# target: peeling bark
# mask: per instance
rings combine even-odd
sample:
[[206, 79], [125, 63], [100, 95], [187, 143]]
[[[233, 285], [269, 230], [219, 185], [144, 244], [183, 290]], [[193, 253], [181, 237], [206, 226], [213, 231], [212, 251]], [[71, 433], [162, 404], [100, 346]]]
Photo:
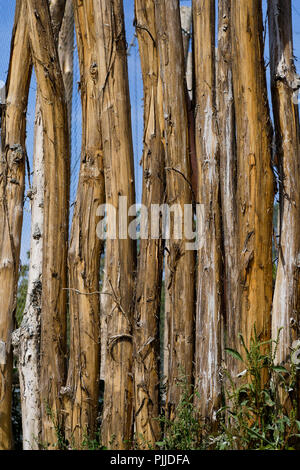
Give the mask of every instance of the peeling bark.
[[[103, 145], [106, 194], [106, 202], [114, 206], [118, 218], [120, 210], [119, 196], [128, 196], [128, 208], [135, 203], [133, 150], [131, 128], [130, 104], [123, 5], [122, 0], [94, 0], [94, 8], [99, 69], [101, 118], [101, 125]], [[136, 243], [128, 237], [124, 240], [118, 231], [116, 240], [107, 240], [106, 247], [105, 275], [107, 284], [104, 286], [102, 295], [107, 295], [106, 307], [107, 329], [108, 334], [107, 347], [105, 389], [102, 431], [102, 443], [109, 448], [123, 449], [129, 446], [132, 435], [133, 387], [132, 368], [132, 337], [136, 264]]]
[[[300, 148], [298, 96], [299, 84], [299, 77], [296, 73], [293, 51], [292, 8], [290, 0], [269, 0], [268, 4], [269, 10], [270, 54], [272, 94], [276, 139], [277, 154], [279, 161], [280, 185], [280, 223], [279, 256], [272, 315], [272, 337], [276, 340], [278, 335], [278, 331], [282, 328], [276, 359], [279, 364], [286, 366], [289, 361], [294, 341], [299, 340], [300, 326], [300, 319], [299, 315], [300, 307], [300, 221], [299, 217], [300, 199]], [[283, 405], [290, 406], [289, 397], [282, 392]]]
[[11, 421], [12, 377], [12, 359], [11, 336], [14, 328], [16, 307], [20, 249], [23, 214], [23, 207], [25, 180], [25, 170], [26, 150], [25, 146], [26, 132], [26, 114], [30, 80], [31, 76], [31, 61], [26, 18], [26, 2], [17, 1], [11, 47], [10, 63], [6, 88], [7, 92], [6, 103], [1, 117], [2, 135], [0, 186], [0, 298], [1, 302], [0, 325], [0, 425], [0, 450], [10, 450], [12, 446]]
[[[187, 90], [190, 100], [192, 99], [192, 52], [189, 52], [189, 48], [191, 35], [190, 33], [192, 26], [192, 7], [180, 7], [181, 25], [186, 74]], [[168, 340], [170, 328], [170, 307], [171, 299], [169, 291], [166, 287], [165, 290], [165, 304], [164, 308], [165, 312], [164, 323], [164, 329], [163, 376], [164, 382], [167, 382], [168, 378], [169, 360], [169, 342]], [[165, 245], [165, 265], [164, 269], [165, 275], [165, 286], [169, 285], [171, 278], [171, 273], [167, 261], [170, 246], [169, 245], [169, 240], [166, 240]], [[193, 123], [194, 119], [194, 114], [190, 101], [189, 106], [190, 106], [189, 113], [190, 140], [191, 154], [193, 149], [194, 133], [194, 127]], [[161, 110], [162, 120], [163, 122], [163, 110]], [[192, 180], [194, 180], [195, 174], [192, 175]], [[162, 397], [164, 402], [166, 397]], [[162, 124], [162, 129], [164, 128], [164, 124]], [[163, 100], [162, 96], [160, 100]]]
[[[148, 239], [140, 241], [140, 251], [138, 268], [136, 302], [134, 342], [135, 417], [136, 438], [139, 445], [154, 448], [160, 437], [159, 408], [159, 327], [161, 292], [163, 252], [162, 238], [155, 240], [151, 239], [151, 223], [149, 223]], [[159, 64], [155, 20], [155, 6], [153, 0], [135, 0], [136, 27], [139, 45], [144, 86], [144, 140], [143, 163], [143, 190], [142, 203], [151, 211], [151, 204], [162, 204], [164, 197], [164, 151], [161, 136], [158, 109]]]
[[193, 0], [195, 74], [195, 95], [196, 105], [195, 128], [196, 151], [198, 171], [198, 202], [203, 205], [203, 225], [201, 229], [201, 236], [204, 241], [198, 252], [198, 265], [196, 327], [195, 374], [195, 387], [200, 396], [195, 401], [200, 414], [210, 425], [214, 425], [216, 418], [216, 413], [221, 403], [221, 350], [222, 338], [221, 334], [222, 282], [221, 216], [220, 211], [220, 154], [216, 110], [215, 53], [215, 0]]
[[[170, 205], [178, 204], [184, 213], [184, 205], [193, 203], [190, 182], [191, 177], [189, 133], [184, 54], [181, 32], [180, 10], [178, 1], [173, 0], [155, 0], [155, 12], [162, 83], [164, 107], [163, 111], [164, 121], [164, 132], [163, 136], [165, 149], [167, 201]], [[184, 375], [189, 385], [192, 380], [193, 348], [194, 290], [194, 252], [186, 250], [186, 240], [184, 232], [181, 240], [177, 240], [173, 224], [171, 224], [170, 233], [170, 246], [167, 261], [171, 274], [169, 283], [166, 287], [170, 296], [170, 325], [168, 342], [169, 356], [168, 379], [166, 411], [167, 416], [173, 418], [176, 413], [176, 408], [179, 402], [181, 393], [178, 382]]]
[[[243, 336], [248, 347], [255, 327], [259, 338], [263, 341], [270, 338], [272, 295], [272, 224], [274, 185], [271, 164], [271, 130], [264, 63], [262, 6], [259, 0], [232, 1], [232, 56], [237, 147], [237, 224], [239, 276], [237, 284], [238, 294], [238, 304], [236, 320], [227, 335], [232, 348], [242, 351], [238, 336], [240, 332]], [[235, 375], [239, 372], [238, 365], [231, 372]]]
[[40, 365], [39, 361], [40, 347], [40, 334], [42, 278], [43, 213], [44, 197], [44, 163], [43, 140], [43, 128], [40, 108], [37, 98], [34, 141], [33, 182], [29, 196], [31, 200], [31, 218], [32, 216], [30, 259], [27, 296], [21, 327], [13, 333], [13, 339], [14, 351], [18, 359], [22, 418], [23, 450], [38, 450], [41, 439], [42, 424], [41, 419], [40, 386]]
[[[33, 185], [27, 195], [31, 201], [31, 237], [30, 260], [26, 301], [21, 327], [13, 333], [13, 339], [14, 352], [17, 356], [18, 360], [22, 417], [23, 450], [38, 450], [41, 439], [42, 428], [41, 415], [40, 388], [40, 337], [42, 282], [43, 242], [43, 231], [44, 183], [44, 144], [43, 125], [39, 98], [37, 94], [36, 105], [33, 168]], [[52, 9], [52, 24], [60, 26], [62, 19], [61, 14], [65, 2], [60, 1], [61, 8]], [[58, 42], [58, 34], [55, 34], [55, 41]]]
[[70, 358], [67, 385], [62, 391], [64, 395], [64, 408], [66, 412], [65, 435], [71, 445], [79, 449], [86, 435], [93, 439], [96, 429], [96, 420], [98, 412], [100, 363], [100, 302], [99, 297], [100, 257], [103, 244], [97, 236], [96, 230], [98, 206], [105, 203], [102, 141], [100, 127], [99, 105], [98, 101], [99, 85], [95, 35], [95, 22], [92, 0], [86, 0], [84, 4], [79, 0], [75, 1], [75, 13], [77, 40], [81, 78], [80, 85], [82, 104], [82, 151], [78, 190], [74, 212], [69, 253], [70, 321]]
[[[238, 291], [237, 286], [239, 277], [238, 262], [237, 217], [237, 201], [236, 197], [237, 187], [237, 158], [235, 128], [235, 116], [232, 71], [231, 21], [231, 0], [219, 0], [219, 7], [218, 60], [217, 79], [217, 95], [218, 123], [220, 134], [220, 179], [221, 187], [222, 223], [224, 258], [224, 272], [223, 276], [224, 284], [224, 339], [225, 347], [231, 345], [231, 333], [234, 329], [236, 319], [239, 314], [238, 297]], [[226, 364], [231, 370], [236, 359], [230, 356], [226, 356]]]
[[[56, 428], [61, 426], [62, 415], [61, 410], [60, 390], [65, 379], [66, 345], [66, 298], [67, 276], [68, 216], [69, 200], [69, 139], [67, 106], [63, 81], [54, 34], [52, 28], [49, 8], [40, 0], [27, 0], [28, 14], [28, 20], [32, 53], [37, 79], [42, 118], [44, 126], [44, 157], [45, 179], [44, 212], [43, 264], [42, 275], [43, 279], [42, 302], [40, 365], [41, 375], [40, 391], [42, 411], [43, 430], [42, 434], [43, 442], [51, 447], [57, 442]], [[43, 44], [48, 44], [46, 49]]]

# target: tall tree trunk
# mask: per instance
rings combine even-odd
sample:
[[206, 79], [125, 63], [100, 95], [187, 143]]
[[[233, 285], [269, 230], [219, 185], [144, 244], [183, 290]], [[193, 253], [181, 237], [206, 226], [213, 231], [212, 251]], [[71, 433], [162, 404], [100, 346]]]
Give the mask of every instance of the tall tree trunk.
[[[151, 239], [151, 221], [148, 227], [148, 239], [141, 239], [140, 248], [137, 283], [134, 342], [135, 415], [136, 437], [140, 445], [155, 447], [160, 435], [160, 425], [158, 421], [159, 407], [159, 327], [161, 292], [163, 252], [162, 239]], [[136, 26], [139, 45], [144, 86], [144, 141], [143, 164], [143, 191], [142, 202], [150, 212], [152, 204], [162, 204], [164, 197], [164, 154], [158, 112], [158, 94], [159, 64], [155, 20], [155, 6], [153, 0], [136, 0], [135, 4]]]
[[[42, 278], [43, 248], [43, 226], [44, 188], [44, 144], [43, 125], [40, 106], [40, 99], [37, 95], [36, 104], [33, 168], [33, 185], [28, 194], [31, 200], [31, 237], [30, 260], [26, 301], [22, 323], [19, 329], [14, 332], [13, 339], [14, 350], [18, 358], [18, 362], [22, 416], [23, 450], [37, 450], [41, 441], [42, 424], [41, 419], [40, 384], [40, 337]], [[58, 42], [58, 28], [62, 21], [62, 15], [66, 1], [56, 2], [56, 8], [51, 8], [54, 3], [50, 3], [51, 19], [54, 31], [57, 31], [54, 39]], [[64, 49], [61, 43], [61, 51]], [[72, 0], [68, 0], [69, 5]]]
[[30, 80], [31, 76], [31, 60], [26, 17], [26, 2], [17, 1], [11, 47], [10, 63], [6, 88], [7, 92], [6, 101], [1, 120], [2, 128], [1, 146], [0, 201], [0, 297], [1, 305], [0, 328], [0, 450], [10, 449], [12, 445], [11, 420], [12, 376], [12, 358], [11, 337], [14, 327], [16, 306], [21, 235], [22, 230], [26, 150], [25, 146], [26, 132], [26, 114]]
[[[248, 347], [255, 326], [259, 339], [264, 340], [270, 339], [270, 329], [272, 298], [272, 225], [274, 185], [271, 164], [271, 127], [268, 103], [264, 61], [262, 7], [260, 0], [232, 1], [232, 55], [237, 148], [237, 191], [236, 195], [237, 203], [237, 227], [239, 276], [237, 284], [239, 298], [238, 299], [236, 319], [227, 335], [232, 348], [240, 350], [239, 333], [243, 335], [245, 342]], [[238, 363], [233, 373], [240, 372]]]
[[[191, 58], [192, 52], [189, 51], [192, 23], [192, 8], [183, 6], [184, 7], [180, 7], [181, 25], [183, 46], [186, 71], [187, 91], [191, 101], [192, 79], [192, 62]], [[168, 379], [169, 361], [169, 340], [168, 342], [170, 327], [170, 309], [171, 299], [169, 290], [165, 288], [164, 297], [165, 301], [164, 310], [164, 329], [163, 352], [163, 377], [166, 383]], [[169, 240], [166, 240], [165, 245], [165, 255], [164, 278], [164, 282], [165, 286], [169, 285], [171, 277], [171, 273], [167, 261], [169, 250]], [[191, 124], [194, 119], [194, 114], [190, 100], [189, 107], [190, 132], [191, 142], [191, 153], [192, 151], [192, 140], [194, 137], [191, 133], [192, 128]], [[162, 120], [163, 123], [163, 110], [161, 110]], [[162, 131], [164, 128], [164, 123], [162, 126]], [[164, 402], [166, 397], [162, 397]], [[193, 174], [192, 179], [195, 178]], [[162, 101], [164, 99], [160, 97]]]
[[[192, 204], [192, 195], [190, 181], [191, 174], [190, 161], [189, 134], [184, 55], [181, 31], [180, 10], [178, 0], [155, 0], [155, 17], [156, 21], [164, 104], [164, 128], [167, 198], [169, 205], [178, 204], [184, 214], [184, 204]], [[193, 348], [194, 288], [194, 253], [186, 249], [186, 240], [184, 232], [181, 239], [177, 240], [174, 224], [171, 224], [170, 233], [170, 247], [167, 262], [171, 272], [170, 281], [166, 287], [170, 296], [170, 326], [168, 342], [169, 358], [168, 384], [166, 410], [167, 416], [174, 417], [180, 399], [181, 391], [178, 381], [184, 375], [189, 385], [192, 380]]]
[[[49, 9], [42, 0], [27, 0], [30, 40], [34, 65], [36, 73], [44, 131], [45, 190], [44, 203], [43, 267], [42, 274], [43, 279], [42, 300], [41, 339], [41, 355], [40, 359], [41, 375], [41, 382], [40, 387], [42, 411], [43, 430], [42, 437], [44, 442], [53, 447], [57, 441], [57, 430], [61, 425], [61, 408], [60, 391], [65, 379], [66, 345], [66, 298], [67, 276], [68, 216], [69, 198], [69, 137], [67, 107], [64, 87]], [[48, 44], [46, 49], [43, 44]]]
[[[282, 328], [276, 359], [279, 364], [286, 365], [289, 360], [294, 341], [299, 340], [300, 327], [299, 318], [300, 304], [300, 221], [299, 217], [300, 199], [300, 152], [299, 115], [296, 90], [299, 86], [299, 78], [296, 74], [293, 51], [292, 12], [291, 0], [268, 0], [269, 10], [270, 52], [272, 93], [273, 103], [273, 109], [276, 135], [277, 153], [279, 161], [280, 183], [280, 230], [278, 267], [275, 288], [272, 317], [272, 338], [277, 340], [278, 330]], [[281, 397], [285, 405], [290, 406], [289, 398], [286, 394]]]
[[94, 13], [93, 8], [93, 0], [86, 0], [83, 4], [80, 0], [76, 0], [75, 7], [76, 30], [81, 79], [80, 84], [82, 104], [82, 120], [83, 124], [82, 141], [82, 155], [76, 204], [74, 211], [69, 254], [70, 318], [70, 360], [68, 374], [67, 387], [63, 390], [66, 398], [64, 407], [67, 412], [66, 425], [66, 437], [71, 444], [79, 449], [86, 435], [93, 437], [95, 432], [99, 398], [100, 348], [99, 324], [100, 320], [99, 279], [100, 275], [100, 260], [102, 243], [97, 236], [96, 229], [97, 220], [96, 215], [98, 206], [105, 203], [102, 142], [101, 135], [98, 96], [99, 86], [96, 50]]
[[198, 251], [198, 272], [196, 324], [195, 387], [200, 396], [195, 400], [201, 416], [213, 425], [216, 418], [216, 412], [219, 408], [221, 397], [221, 339], [222, 275], [221, 226], [220, 201], [220, 158], [216, 112], [215, 53], [215, 0], [193, 0], [194, 33], [195, 83], [196, 117], [196, 152], [198, 167], [198, 202], [203, 205], [203, 225], [201, 229], [201, 235], [205, 241]]
[[[223, 276], [224, 282], [224, 338], [225, 346], [229, 346], [231, 342], [231, 333], [234, 329], [236, 319], [239, 314], [238, 297], [238, 291], [237, 286], [239, 277], [238, 262], [237, 217], [237, 201], [236, 197], [237, 187], [237, 158], [235, 128], [235, 116], [232, 73], [231, 17], [231, 0], [219, 0], [218, 64], [217, 75], [217, 95], [218, 123], [220, 134], [220, 181], [221, 185], [222, 223], [224, 258], [224, 272]], [[231, 371], [235, 359], [228, 355], [225, 360]]]
[[40, 334], [42, 279], [43, 209], [44, 199], [44, 164], [43, 141], [43, 127], [41, 113], [39, 105], [39, 100], [37, 96], [36, 110], [34, 144], [33, 177], [33, 183], [28, 195], [31, 200], [31, 236], [30, 261], [28, 279], [28, 286], [25, 307], [22, 322], [20, 328], [14, 332], [13, 337], [14, 352], [18, 358], [22, 419], [23, 450], [38, 450], [41, 439], [42, 424], [41, 419], [40, 384], [39, 376], [40, 372], [39, 354], [40, 346]]
[[[122, 0], [94, 0], [94, 5], [99, 71], [102, 139], [103, 143], [106, 193], [106, 202], [116, 208], [117, 220], [119, 216], [126, 217], [120, 206], [119, 196], [127, 197], [129, 207], [135, 203], [133, 150], [131, 130], [130, 104], [123, 5]], [[133, 387], [132, 372], [132, 337], [136, 259], [136, 243], [118, 231], [116, 240], [107, 240], [105, 265], [107, 284], [104, 288], [103, 295], [107, 295], [106, 313], [108, 330], [104, 408], [102, 431], [102, 441], [105, 446], [120, 449], [126, 448], [130, 443], [132, 428]]]

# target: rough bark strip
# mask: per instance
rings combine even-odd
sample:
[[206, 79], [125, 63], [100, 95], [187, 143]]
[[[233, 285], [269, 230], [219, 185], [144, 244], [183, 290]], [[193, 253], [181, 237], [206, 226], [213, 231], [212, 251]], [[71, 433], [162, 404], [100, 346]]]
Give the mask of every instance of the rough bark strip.
[[15, 20], [12, 37], [10, 63], [6, 88], [7, 92], [6, 103], [2, 116], [2, 137], [0, 185], [0, 299], [1, 303], [0, 322], [0, 450], [9, 450], [12, 445], [11, 420], [12, 374], [12, 360], [11, 337], [15, 320], [20, 248], [23, 214], [23, 205], [25, 181], [25, 168], [26, 150], [25, 146], [26, 132], [26, 115], [29, 87], [31, 75], [31, 61], [26, 19], [26, 3], [18, 0], [16, 4]]
[[29, 267], [27, 296], [21, 327], [13, 333], [13, 340], [14, 352], [18, 359], [22, 418], [23, 450], [38, 450], [41, 439], [42, 424], [41, 419], [40, 386], [40, 365], [39, 361], [40, 343], [40, 322], [41, 310], [42, 276], [43, 215], [44, 195], [44, 163], [43, 140], [43, 126], [39, 102], [37, 97], [34, 142], [33, 180], [32, 187], [27, 195], [31, 200], [31, 215], [32, 219], [31, 232], [30, 263]]
[[[238, 292], [237, 285], [239, 277], [238, 262], [237, 217], [237, 201], [236, 197], [237, 187], [237, 158], [235, 128], [235, 116], [232, 71], [231, 21], [231, 0], [219, 0], [218, 62], [217, 85], [217, 96], [218, 122], [220, 134], [220, 180], [221, 186], [222, 218], [222, 223], [224, 258], [224, 320], [224, 340], [225, 346], [229, 346], [231, 342], [230, 332], [234, 331], [234, 327], [236, 319], [239, 314], [238, 301]], [[226, 364], [231, 370], [235, 360], [229, 354], [226, 358]]]
[[[160, 437], [159, 408], [159, 325], [162, 275], [163, 249], [162, 238], [155, 240], [151, 239], [151, 222], [149, 222], [148, 240], [141, 239], [138, 270], [134, 338], [135, 415], [136, 439], [141, 447], [154, 448]], [[136, 27], [139, 44], [144, 88], [144, 140], [143, 163], [143, 190], [142, 203], [151, 211], [151, 204], [161, 204], [164, 199], [164, 151], [162, 142], [158, 112], [158, 97], [159, 63], [155, 22], [155, 6], [153, 0], [136, 0], [135, 5]]]
[[[279, 162], [280, 184], [280, 230], [278, 266], [273, 303], [272, 320], [272, 338], [277, 340], [278, 330], [282, 328], [276, 359], [278, 363], [285, 366], [289, 360], [294, 341], [299, 340], [300, 326], [300, 319], [299, 315], [300, 307], [300, 222], [299, 216], [300, 200], [300, 146], [298, 97], [299, 81], [294, 62], [293, 47], [292, 14], [291, 0], [269, 0], [270, 59], [273, 108], [276, 136], [277, 155]], [[289, 398], [286, 394], [282, 393], [282, 400], [287, 407], [291, 405]]]
[[193, 0], [193, 7], [195, 78], [195, 97], [196, 103], [195, 128], [196, 151], [198, 166], [198, 202], [203, 205], [203, 225], [201, 229], [204, 242], [201, 246], [198, 253], [197, 306], [196, 317], [195, 383], [195, 387], [200, 396], [195, 401], [201, 417], [207, 421], [210, 426], [215, 424], [216, 414], [221, 402], [221, 349], [222, 339], [221, 335], [222, 281], [221, 217], [220, 210], [220, 157], [216, 109], [216, 86], [215, 75], [216, 71], [215, 54], [215, 0]]
[[69, 198], [69, 140], [67, 106], [62, 75], [59, 63], [58, 53], [52, 28], [49, 8], [40, 0], [27, 0], [29, 29], [32, 54], [37, 78], [38, 92], [41, 99], [40, 105], [44, 127], [45, 192], [44, 201], [43, 276], [41, 333], [41, 382], [40, 386], [43, 428], [42, 436], [44, 444], [53, 447], [57, 441], [56, 427], [61, 427], [61, 402], [59, 394], [65, 378], [66, 344], [66, 298], [67, 276], [68, 216]]
[[105, 202], [102, 141], [100, 127], [99, 104], [98, 99], [99, 81], [96, 52], [95, 27], [93, 4], [93, 0], [87, 0], [83, 3], [79, 0], [75, 1], [75, 13], [77, 40], [81, 78], [80, 85], [82, 104], [82, 151], [78, 190], [74, 212], [69, 253], [70, 321], [70, 358], [67, 385], [63, 390], [65, 401], [64, 409], [67, 413], [65, 429], [66, 437], [72, 446], [79, 449], [85, 437], [93, 438], [96, 428], [96, 421], [98, 412], [100, 360], [100, 334], [99, 330], [100, 314], [99, 283], [101, 249], [103, 245], [97, 235], [96, 231], [97, 219], [96, 215], [98, 207]]
[[[99, 70], [101, 117], [101, 123], [104, 157], [106, 196], [106, 203], [114, 205], [118, 218], [120, 211], [119, 196], [128, 197], [128, 207], [135, 203], [134, 172], [129, 90], [123, 5], [122, 0], [94, 0], [94, 7]], [[106, 371], [102, 439], [104, 445], [112, 448], [123, 449], [129, 446], [132, 436], [133, 381], [132, 376], [132, 338], [136, 260], [136, 243], [129, 238], [123, 239], [118, 231], [116, 240], [107, 240], [106, 247], [105, 276], [107, 281], [102, 294], [107, 296], [106, 311], [108, 337], [107, 346]]]
[[[237, 224], [239, 277], [237, 285], [239, 300], [237, 314], [232, 330], [228, 332], [228, 339], [232, 339], [230, 346], [241, 351], [238, 333], [242, 334], [248, 346], [255, 326], [260, 340], [266, 340], [270, 338], [272, 295], [272, 226], [274, 186], [271, 165], [271, 130], [264, 63], [262, 6], [260, 0], [237, 0], [232, 3], [232, 56], [237, 145]], [[230, 371], [235, 375], [240, 372], [238, 363], [235, 370]]]
[[[189, 182], [191, 177], [188, 116], [185, 74], [185, 64], [181, 28], [179, 3], [174, 0], [155, 0], [155, 15], [159, 50], [164, 106], [163, 112], [164, 120], [164, 132], [166, 171], [167, 201], [169, 205], [178, 204], [184, 213], [184, 204], [192, 204], [192, 194]], [[169, 253], [167, 261], [171, 274], [170, 281], [167, 287], [170, 297], [170, 326], [168, 342], [169, 356], [168, 385], [166, 409], [167, 416], [174, 418], [180, 398], [181, 392], [178, 382], [184, 375], [188, 383], [192, 383], [193, 345], [194, 295], [194, 252], [186, 250], [186, 241], [184, 233], [181, 240], [176, 240], [172, 223]]]
[[[192, 52], [189, 51], [192, 23], [192, 11], [191, 7], [187, 7], [180, 7], [181, 25], [183, 45], [186, 72], [187, 90], [190, 101], [192, 98]], [[170, 307], [171, 299], [169, 290], [165, 288], [165, 303], [164, 308], [165, 312], [164, 321], [164, 337], [163, 368], [163, 381], [167, 382], [168, 378], [169, 360], [169, 340], [168, 342], [170, 323]], [[165, 255], [164, 278], [165, 286], [169, 285], [171, 278], [171, 273], [167, 261], [169, 250], [169, 240], [165, 240]], [[194, 120], [194, 112], [191, 105], [191, 100], [189, 106], [190, 133], [191, 143], [195, 136], [191, 134], [194, 130], [194, 125], [192, 124]], [[163, 111], [161, 111], [162, 119], [163, 122]], [[191, 154], [192, 152], [192, 142], [191, 144]], [[194, 175], [192, 175], [192, 180], [194, 180]], [[162, 130], [165, 128], [163, 123]], [[164, 401], [166, 397], [164, 395], [163, 400]], [[161, 100], [163, 101], [162, 95]]]
[[[31, 199], [31, 236], [30, 259], [27, 296], [22, 323], [19, 329], [14, 332], [13, 337], [14, 351], [18, 358], [18, 362], [22, 416], [23, 450], [37, 450], [41, 441], [42, 424], [41, 419], [40, 384], [40, 326], [42, 285], [43, 233], [44, 181], [44, 144], [43, 125], [41, 113], [39, 96], [36, 97], [36, 110], [34, 142], [33, 173], [33, 184], [27, 196]], [[50, 8], [52, 23], [59, 27], [62, 19], [61, 15], [65, 2], [60, 1], [61, 8]], [[54, 40], [59, 41], [57, 33]]]

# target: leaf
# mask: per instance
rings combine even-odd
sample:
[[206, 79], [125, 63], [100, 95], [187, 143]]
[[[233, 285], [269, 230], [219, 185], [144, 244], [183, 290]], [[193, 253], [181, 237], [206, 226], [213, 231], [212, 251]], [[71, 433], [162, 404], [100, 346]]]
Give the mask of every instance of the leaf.
[[156, 444], [158, 447], [162, 447], [166, 444], [163, 442], [156, 442]]
[[252, 435], [262, 440], [267, 444], [271, 446], [271, 448], [274, 448], [274, 444], [267, 439], [262, 435], [258, 433], [258, 432], [253, 429], [252, 429], [247, 426], [245, 426], [245, 429]]
[[275, 372], [282, 373], [288, 373], [289, 375], [289, 371], [285, 368], [282, 366], [273, 366], [272, 368]]
[[226, 348], [225, 351], [236, 359], [242, 361], [240, 362], [244, 362], [244, 361], [241, 355], [236, 351], [232, 349], [228, 348]]
[[275, 405], [275, 403], [271, 398], [268, 392], [267, 391], [263, 391], [263, 393], [265, 397], [265, 404], [270, 407], [276, 406]]
[[243, 337], [241, 333], [238, 334], [240, 335], [238, 335], [242, 345], [243, 345], [244, 348], [247, 354], [247, 356], [249, 359], [250, 355], [248, 348], [247, 348]]

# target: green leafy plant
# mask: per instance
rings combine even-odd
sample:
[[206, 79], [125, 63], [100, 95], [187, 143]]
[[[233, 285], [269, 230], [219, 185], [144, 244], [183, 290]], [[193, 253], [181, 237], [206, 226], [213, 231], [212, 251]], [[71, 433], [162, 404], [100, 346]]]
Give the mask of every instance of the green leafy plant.
[[[204, 425], [195, 408], [194, 402], [198, 392], [190, 386], [186, 377], [182, 374], [178, 382], [178, 386], [181, 390], [181, 398], [176, 410], [176, 416], [172, 421], [163, 414], [159, 419], [162, 429], [163, 439], [155, 445], [163, 450], [290, 450], [300, 449], [300, 423], [298, 419], [297, 392], [297, 385], [299, 366], [297, 359], [300, 343], [295, 344], [295, 350], [291, 349], [291, 358], [286, 367], [276, 364], [276, 358], [280, 332], [276, 341], [260, 341], [255, 329], [248, 348], [240, 335], [242, 353], [232, 349], [226, 349], [227, 354], [231, 355], [241, 366], [241, 371], [237, 377], [232, 377], [226, 369], [223, 374], [228, 378], [224, 383], [224, 400], [226, 404], [217, 412], [217, 428], [213, 433]], [[79, 449], [90, 450], [106, 450], [101, 444], [100, 430], [92, 439], [87, 433]], [[48, 412], [56, 429], [58, 449], [71, 450], [75, 449], [72, 443], [66, 442], [57, 421], [49, 408]], [[152, 449], [149, 444], [138, 439], [132, 442], [128, 447], [138, 450]], [[288, 407], [282, 404], [282, 395], [287, 397]], [[115, 436], [112, 436], [109, 447], [113, 446]]]
[[[20, 265], [19, 278], [17, 296], [17, 301], [16, 318], [17, 326], [20, 326], [23, 316], [23, 314], [25, 306], [28, 287], [28, 280], [29, 264]], [[29, 261], [29, 253], [27, 253], [28, 259]]]
[[80, 450], [98, 451], [99, 450], [107, 450], [101, 443], [101, 436], [100, 427], [95, 434], [95, 435], [92, 439], [86, 432], [86, 434], [81, 445]]
[[164, 437], [162, 441], [157, 443], [158, 447], [163, 450], [196, 450], [200, 448], [201, 428], [201, 424], [195, 411], [194, 403], [195, 391], [191, 391], [190, 387], [186, 378], [182, 375], [179, 380], [178, 385], [181, 389], [181, 398], [178, 406], [176, 410], [176, 416], [174, 420], [170, 420], [163, 416], [159, 417], [164, 433]]
[[[225, 370], [230, 386], [226, 393], [226, 405], [219, 411], [218, 416], [220, 423], [221, 432], [207, 438], [207, 446], [222, 450], [226, 449], [235, 450], [291, 450], [299, 447], [300, 423], [297, 419], [296, 382], [297, 366], [291, 362], [288, 369], [275, 363], [280, 331], [276, 341], [261, 342], [255, 330], [248, 349], [242, 336], [240, 336], [243, 354], [228, 348], [226, 352], [240, 362], [243, 371], [235, 379]], [[288, 393], [290, 405], [288, 410], [281, 404], [280, 392]]]

